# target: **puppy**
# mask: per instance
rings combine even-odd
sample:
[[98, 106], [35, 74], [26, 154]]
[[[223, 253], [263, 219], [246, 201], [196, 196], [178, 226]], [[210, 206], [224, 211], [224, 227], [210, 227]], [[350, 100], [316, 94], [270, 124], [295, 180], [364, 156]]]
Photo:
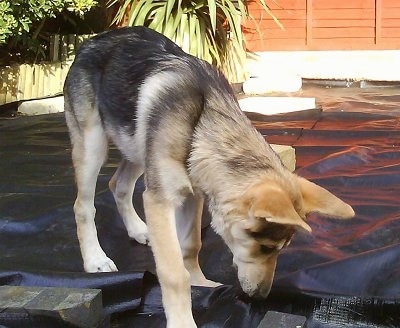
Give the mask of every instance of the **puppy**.
[[[187, 54], [171, 41], [159, 33], [143, 27], [118, 29], [95, 36], [81, 47], [67, 76], [64, 89], [66, 119], [72, 143], [72, 157], [76, 176], [77, 196], [74, 207], [77, 230], [85, 271], [90, 272], [117, 271], [113, 261], [105, 254], [98, 241], [94, 220], [95, 214], [94, 200], [96, 181], [101, 167], [106, 159], [109, 141], [113, 142], [122, 154], [122, 160], [109, 185], [130, 237], [144, 244], [150, 241], [155, 260], [168, 327], [196, 327], [192, 316], [190, 285], [215, 286], [219, 284], [206, 279], [198, 264], [198, 256], [201, 245], [201, 221], [203, 202], [206, 198], [212, 218], [212, 226], [223, 239], [231, 250], [241, 286], [249, 296], [266, 297], [271, 289], [278, 253], [287, 246], [296, 230], [312, 231], [306, 220], [307, 214], [316, 211], [335, 218], [350, 218], [355, 215], [352, 208], [326, 190], [290, 172], [240, 109], [230, 85], [221, 73], [206, 62]], [[135, 182], [143, 173], [146, 187], [143, 198], [147, 226], [138, 216], [132, 204], [132, 198]]]

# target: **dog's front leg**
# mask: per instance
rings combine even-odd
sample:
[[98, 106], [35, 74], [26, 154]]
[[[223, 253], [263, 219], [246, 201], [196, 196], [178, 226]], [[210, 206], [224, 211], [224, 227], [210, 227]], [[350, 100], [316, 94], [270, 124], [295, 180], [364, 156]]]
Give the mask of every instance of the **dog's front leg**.
[[191, 285], [195, 286], [216, 287], [220, 285], [219, 283], [206, 279], [199, 265], [198, 256], [202, 245], [201, 238], [201, 226], [204, 198], [199, 192], [194, 194], [189, 194], [182, 206], [177, 209], [176, 214], [176, 223], [177, 233], [180, 244], [185, 267], [190, 272], [190, 277]]
[[196, 327], [192, 314], [191, 303], [191, 298], [190, 277], [188, 272], [185, 268], [175, 226], [175, 209], [173, 203], [162, 198], [155, 192], [151, 190], [146, 190], [143, 195], [143, 199], [149, 234], [150, 242], [155, 259], [158, 278], [161, 286], [163, 303], [167, 319], [167, 328], [191, 328]]

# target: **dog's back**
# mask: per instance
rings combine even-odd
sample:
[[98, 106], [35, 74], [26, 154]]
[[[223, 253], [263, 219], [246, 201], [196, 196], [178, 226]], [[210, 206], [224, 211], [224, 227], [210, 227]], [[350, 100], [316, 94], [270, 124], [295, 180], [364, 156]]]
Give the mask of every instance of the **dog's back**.
[[165, 61], [174, 59], [173, 54], [182, 55], [182, 50], [162, 35], [141, 27], [123, 28], [103, 33], [85, 42], [80, 49], [67, 76], [64, 88], [64, 93], [71, 108], [66, 108], [79, 117], [83, 114], [81, 111], [89, 106], [81, 106], [77, 101], [84, 98], [90, 101], [90, 105], [98, 107], [104, 119], [110, 119], [111, 111], [113, 119], [125, 120], [124, 125], [127, 119], [135, 124], [137, 99], [140, 86], [144, 84], [145, 80], [159, 71], [164, 69]]
[[[86, 123], [88, 116], [93, 110], [97, 111], [108, 135], [120, 149], [124, 156], [130, 160], [129, 145], [132, 141], [127, 137], [136, 134], [136, 126], [150, 126], [152, 131], [166, 132], [157, 127], [161, 123], [179, 117], [181, 129], [178, 133], [190, 140], [193, 129], [203, 110], [205, 100], [212, 101], [211, 93], [216, 97], [230, 96], [229, 103], [235, 98], [229, 84], [220, 72], [214, 69], [207, 63], [183, 52], [177, 45], [161, 34], [142, 27], [119, 29], [103, 33], [87, 41], [80, 49], [66, 79], [64, 93], [66, 102], [65, 109], [70, 128], [78, 134], [80, 130], [79, 126]], [[174, 145], [182, 148], [188, 151], [188, 145]], [[154, 135], [141, 137], [155, 139]], [[139, 131], [140, 135], [147, 132]]]

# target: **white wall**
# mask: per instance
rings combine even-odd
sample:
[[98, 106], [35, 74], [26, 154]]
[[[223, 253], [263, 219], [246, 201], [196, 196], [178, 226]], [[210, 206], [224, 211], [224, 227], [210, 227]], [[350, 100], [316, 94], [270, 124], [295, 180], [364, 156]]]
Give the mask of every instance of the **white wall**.
[[400, 50], [389, 50], [377, 51], [374, 50], [370, 51], [279, 51], [261, 52], [257, 53], [257, 60], [249, 59], [246, 68], [251, 76], [268, 75], [273, 74], [277, 76], [282, 73], [299, 75], [303, 78], [364, 80], [379, 81], [400, 81]]

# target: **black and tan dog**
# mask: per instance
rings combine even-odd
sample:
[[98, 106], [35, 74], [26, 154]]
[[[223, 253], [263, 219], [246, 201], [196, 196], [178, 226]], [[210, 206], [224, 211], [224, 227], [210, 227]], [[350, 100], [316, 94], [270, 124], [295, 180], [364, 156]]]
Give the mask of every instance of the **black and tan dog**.
[[[214, 229], [224, 240], [232, 252], [241, 286], [248, 295], [266, 297], [270, 290], [279, 251], [288, 245], [295, 231], [301, 229], [312, 231], [305, 220], [308, 213], [316, 211], [336, 218], [351, 218], [354, 214], [351, 207], [324, 189], [290, 172], [242, 112], [231, 88], [224, 76], [209, 64], [185, 53], [171, 41], [160, 34], [142, 27], [115, 30], [93, 37], [82, 46], [68, 74], [64, 89], [66, 118], [73, 147], [72, 152], [78, 192], [74, 208], [78, 235], [85, 271], [90, 272], [117, 271], [116, 265], [105, 254], [98, 241], [94, 220], [95, 214], [94, 199], [96, 182], [99, 171], [107, 156], [108, 142], [112, 141], [122, 154], [123, 160], [109, 184], [129, 235], [140, 243], [147, 243], [148, 237], [154, 254], [169, 328], [196, 327], [191, 312], [190, 285], [215, 286], [219, 284], [206, 279], [198, 264], [198, 256], [201, 245], [201, 222], [203, 199], [207, 199]], [[143, 198], [147, 225], [139, 218], [132, 205], [132, 197], [136, 179], [144, 173], [146, 189]]]

